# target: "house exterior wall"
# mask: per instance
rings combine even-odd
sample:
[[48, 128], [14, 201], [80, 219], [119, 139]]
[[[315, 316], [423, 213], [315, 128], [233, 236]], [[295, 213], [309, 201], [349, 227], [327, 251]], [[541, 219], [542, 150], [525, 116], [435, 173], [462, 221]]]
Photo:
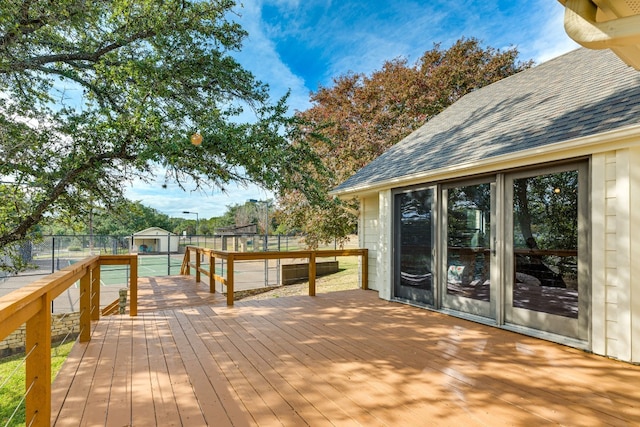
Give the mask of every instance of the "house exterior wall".
[[595, 353], [631, 362], [640, 362], [640, 262], [640, 246], [637, 241], [640, 234], [640, 171], [637, 166], [640, 162], [640, 148], [631, 147], [594, 155], [592, 159], [592, 201], [591, 205], [592, 241], [592, 349]]
[[377, 260], [379, 244], [379, 211], [378, 198], [374, 194], [373, 196], [360, 198], [360, 206], [359, 229], [358, 237], [359, 241], [359, 247], [368, 249], [368, 271], [370, 272], [368, 282], [369, 289], [380, 291], [377, 281], [377, 272], [378, 260]]
[[[591, 339], [591, 349], [594, 353], [640, 364], [640, 166], [640, 146], [632, 144], [626, 147], [616, 147], [591, 154], [590, 167], [590, 243], [591, 315], [590, 321]], [[360, 244], [369, 249], [370, 274], [369, 287], [378, 291], [382, 299], [392, 299], [393, 202], [391, 189], [382, 189], [375, 195], [369, 194], [361, 199], [361, 229]]]
[[607, 330], [608, 326], [607, 313], [611, 311], [610, 303], [611, 297], [607, 297], [616, 289], [607, 285], [607, 280], [615, 276], [615, 265], [612, 261], [615, 257], [615, 227], [611, 226], [615, 224], [615, 200], [611, 186], [615, 185], [615, 153], [608, 152], [592, 156], [591, 165], [591, 267], [592, 298], [591, 331], [592, 350], [599, 354], [607, 354]]
[[376, 279], [380, 297], [387, 300], [391, 299], [392, 281], [393, 226], [393, 202], [391, 189], [380, 191], [378, 195], [379, 215], [379, 240], [377, 254], [377, 260]]
[[631, 345], [630, 351], [631, 357], [630, 361], [640, 363], [640, 244], [639, 240], [640, 236], [640, 167], [640, 148], [634, 148], [630, 150], [629, 163], [629, 181], [630, 185], [629, 189], [630, 199], [630, 231], [628, 236], [630, 243], [630, 279], [628, 283], [629, 287], [630, 322], [629, 326], [631, 338], [630, 337]]

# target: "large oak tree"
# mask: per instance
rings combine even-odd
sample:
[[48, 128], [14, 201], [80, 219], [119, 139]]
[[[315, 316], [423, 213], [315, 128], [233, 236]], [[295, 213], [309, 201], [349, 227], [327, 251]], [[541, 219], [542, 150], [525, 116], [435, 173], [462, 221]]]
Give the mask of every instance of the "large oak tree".
[[[303, 143], [290, 144], [287, 137], [295, 120], [287, 115], [285, 99], [270, 101], [267, 87], [232, 58], [247, 34], [234, 20], [237, 5], [230, 0], [6, 0], [0, 2], [0, 235], [0, 260], [39, 226], [49, 215], [60, 213], [81, 215], [94, 205], [109, 207], [122, 198], [122, 189], [135, 177], [149, 179], [154, 170], [161, 169], [169, 181], [224, 187], [229, 181], [252, 181], [274, 190], [312, 186], [307, 168], [313, 166], [313, 155]], [[201, 146], [191, 145], [189, 138], [196, 131], [204, 137]]]
[[337, 238], [341, 243], [356, 227], [357, 201], [342, 201], [328, 197], [326, 192], [344, 180], [464, 95], [529, 67], [532, 61], [519, 62], [517, 49], [500, 50], [482, 46], [479, 40], [472, 38], [462, 38], [445, 50], [438, 43], [411, 66], [405, 59], [395, 59], [384, 63], [381, 69], [369, 75], [351, 73], [335, 78], [331, 87], [322, 87], [310, 97], [314, 106], [299, 114], [306, 122], [306, 135], [321, 134], [324, 138], [314, 138], [310, 143], [321, 157], [331, 174], [323, 174], [317, 177], [323, 183], [324, 197], [320, 203], [308, 200], [304, 193], [294, 189], [285, 191], [278, 201], [290, 227], [300, 227], [307, 234], [307, 242], [311, 247]]

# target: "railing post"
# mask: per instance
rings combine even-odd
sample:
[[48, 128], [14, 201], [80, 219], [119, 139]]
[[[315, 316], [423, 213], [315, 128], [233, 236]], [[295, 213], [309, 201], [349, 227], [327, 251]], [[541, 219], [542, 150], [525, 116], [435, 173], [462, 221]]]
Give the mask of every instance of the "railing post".
[[45, 293], [42, 297], [40, 308], [36, 314], [26, 322], [26, 351], [28, 355], [26, 362], [26, 375], [25, 382], [27, 391], [25, 401], [25, 418], [27, 426], [49, 426], [51, 413], [51, 330], [50, 297], [49, 293]]
[[234, 303], [234, 257], [232, 253], [229, 253], [227, 260], [228, 264], [227, 265], [227, 305], [231, 307]]
[[129, 286], [130, 300], [130, 316], [137, 316], [138, 290], [138, 259], [136, 255], [133, 255], [129, 262], [130, 268], [130, 282]]
[[199, 248], [197, 249], [196, 250], [196, 271], [195, 275], [196, 283], [199, 283], [201, 280], [201, 274], [200, 270], [201, 264], [201, 249]]
[[316, 285], [315, 281], [316, 277], [316, 255], [315, 251], [311, 251], [309, 257], [309, 296], [316, 296]]
[[[92, 309], [91, 298], [92, 284], [91, 286], [92, 277], [91, 270], [87, 270], [86, 274], [81, 277], [80, 282], [80, 342], [87, 342], [90, 341]], [[98, 269], [100, 265], [98, 262]]]
[[89, 290], [90, 296], [90, 320], [99, 320], [100, 314], [100, 282], [101, 264], [98, 262], [91, 270], [90, 275], [89, 274], [86, 276], [90, 276], [90, 283]]
[[190, 274], [188, 264], [190, 261], [190, 251], [188, 246], [185, 246], [185, 252], [182, 263], [180, 273], [182, 275], [188, 275]]
[[209, 284], [209, 292], [211, 293], [215, 293], [216, 284], [215, 273], [216, 275], [215, 266], [216, 259], [213, 250], [211, 253], [210, 251], [209, 266], [210, 273]]

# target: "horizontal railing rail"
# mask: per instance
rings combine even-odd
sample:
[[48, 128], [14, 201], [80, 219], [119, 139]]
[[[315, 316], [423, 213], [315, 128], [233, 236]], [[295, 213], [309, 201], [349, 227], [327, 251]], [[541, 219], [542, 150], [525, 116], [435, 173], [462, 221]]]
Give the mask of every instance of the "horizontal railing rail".
[[80, 342], [90, 341], [91, 331], [91, 322], [100, 319], [100, 265], [130, 265], [129, 289], [130, 295], [130, 304], [129, 311], [131, 316], [137, 315], [137, 255], [101, 255], [87, 258], [0, 297], [0, 341], [26, 323], [26, 352], [28, 356], [25, 361], [26, 385], [25, 390], [29, 390], [25, 398], [25, 408], [26, 426], [50, 426], [51, 412], [51, 302], [73, 284], [80, 281]]
[[[361, 285], [362, 289], [368, 289], [368, 249], [360, 248], [356, 249], [310, 250], [279, 252], [274, 251], [262, 252], [234, 252], [222, 251], [194, 246], [187, 246], [181, 269], [181, 275], [190, 275], [191, 269], [195, 270], [195, 281], [200, 283], [202, 274], [209, 276], [210, 293], [215, 293], [215, 286], [217, 282], [227, 287], [227, 305], [232, 306], [234, 302], [234, 262], [239, 261], [247, 261], [281, 259], [309, 259], [309, 296], [316, 296], [316, 258], [347, 256], [359, 256], [361, 260], [360, 265]], [[214, 267], [217, 258], [227, 260], [226, 277], [217, 275]], [[207, 259], [208, 268], [202, 267], [202, 259]], [[191, 253], [195, 253], [195, 263], [191, 258]]]

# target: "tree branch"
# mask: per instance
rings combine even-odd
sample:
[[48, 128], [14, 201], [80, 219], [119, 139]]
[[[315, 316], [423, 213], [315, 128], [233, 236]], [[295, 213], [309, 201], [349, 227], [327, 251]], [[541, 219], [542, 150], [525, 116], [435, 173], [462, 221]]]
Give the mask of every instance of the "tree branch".
[[108, 103], [113, 109], [119, 113], [124, 113], [124, 110], [119, 105], [116, 100], [105, 91], [102, 90], [95, 85], [73, 74], [54, 68], [50, 68], [41, 66], [33, 67], [33, 71], [39, 71], [44, 73], [58, 75], [69, 79], [94, 92], [99, 102], [101, 107], [106, 107], [105, 103]]
[[43, 220], [44, 215], [59, 198], [64, 194], [66, 187], [76, 182], [80, 175], [85, 171], [95, 169], [97, 165], [106, 163], [111, 160], [135, 160], [136, 155], [128, 155], [120, 152], [118, 153], [106, 153], [89, 158], [86, 162], [71, 170], [61, 179], [47, 192], [47, 196], [31, 209], [29, 215], [23, 218], [21, 222], [11, 231], [4, 234], [0, 235], [0, 248], [4, 247], [11, 243], [19, 241], [25, 238], [30, 229]]

